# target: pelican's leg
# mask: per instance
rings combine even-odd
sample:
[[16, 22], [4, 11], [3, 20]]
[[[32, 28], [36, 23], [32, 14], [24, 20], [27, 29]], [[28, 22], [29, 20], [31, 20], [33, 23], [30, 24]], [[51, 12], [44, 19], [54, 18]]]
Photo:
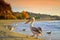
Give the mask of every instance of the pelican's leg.
[[30, 37], [34, 37], [36, 35], [34, 34]]
[[36, 34], [36, 38], [38, 38], [38, 34]]
[[33, 35], [30, 37], [34, 37], [34, 33]]

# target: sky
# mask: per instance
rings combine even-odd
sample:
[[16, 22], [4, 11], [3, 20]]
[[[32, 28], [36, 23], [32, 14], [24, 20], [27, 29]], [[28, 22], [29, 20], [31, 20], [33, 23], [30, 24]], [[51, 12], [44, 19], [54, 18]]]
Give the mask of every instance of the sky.
[[56, 15], [60, 16], [60, 0], [4, 0], [11, 5], [13, 11], [15, 12], [19, 12], [26, 11], [36, 13], [45, 14], [52, 15]]

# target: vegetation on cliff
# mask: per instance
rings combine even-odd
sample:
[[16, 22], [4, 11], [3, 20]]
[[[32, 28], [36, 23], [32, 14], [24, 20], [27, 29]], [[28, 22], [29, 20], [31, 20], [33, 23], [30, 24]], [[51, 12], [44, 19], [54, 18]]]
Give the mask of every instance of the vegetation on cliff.
[[53, 15], [55, 16], [45, 14], [35, 13], [24, 11], [20, 12], [14, 12], [14, 15], [19, 19], [25, 19], [26, 18], [27, 19], [33, 17], [37, 18], [35, 19], [44, 20], [60, 20], [60, 16]]
[[10, 4], [6, 3], [4, 0], [0, 0], [0, 19], [16, 19], [16, 17], [14, 16], [12, 11], [11, 8]]

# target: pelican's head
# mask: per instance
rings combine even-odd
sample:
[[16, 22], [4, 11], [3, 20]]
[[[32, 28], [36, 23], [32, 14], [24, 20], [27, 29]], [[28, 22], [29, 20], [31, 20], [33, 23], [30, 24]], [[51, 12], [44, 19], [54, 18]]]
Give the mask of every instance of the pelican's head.
[[35, 17], [33, 17], [29, 20], [25, 22], [27, 23], [24, 23], [26, 24], [30, 22], [31, 22], [35, 21]]

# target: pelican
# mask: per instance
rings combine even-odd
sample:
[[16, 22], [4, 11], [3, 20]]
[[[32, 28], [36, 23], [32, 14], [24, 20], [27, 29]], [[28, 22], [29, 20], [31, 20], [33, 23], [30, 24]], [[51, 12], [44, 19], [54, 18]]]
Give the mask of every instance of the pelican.
[[42, 35], [42, 31], [41, 27], [37, 27], [37, 28], [33, 26], [33, 24], [35, 20], [35, 18], [33, 17], [24, 24], [26, 24], [30, 22], [30, 28], [32, 33], [33, 33], [32, 37], [37, 36], [35, 37], [39, 38], [37, 37]]
[[14, 29], [14, 27], [10, 25], [4, 25], [5, 28], [11, 31], [15, 30]]
[[14, 27], [10, 25], [8, 25], [8, 29], [11, 31], [15, 30], [14, 29]]

